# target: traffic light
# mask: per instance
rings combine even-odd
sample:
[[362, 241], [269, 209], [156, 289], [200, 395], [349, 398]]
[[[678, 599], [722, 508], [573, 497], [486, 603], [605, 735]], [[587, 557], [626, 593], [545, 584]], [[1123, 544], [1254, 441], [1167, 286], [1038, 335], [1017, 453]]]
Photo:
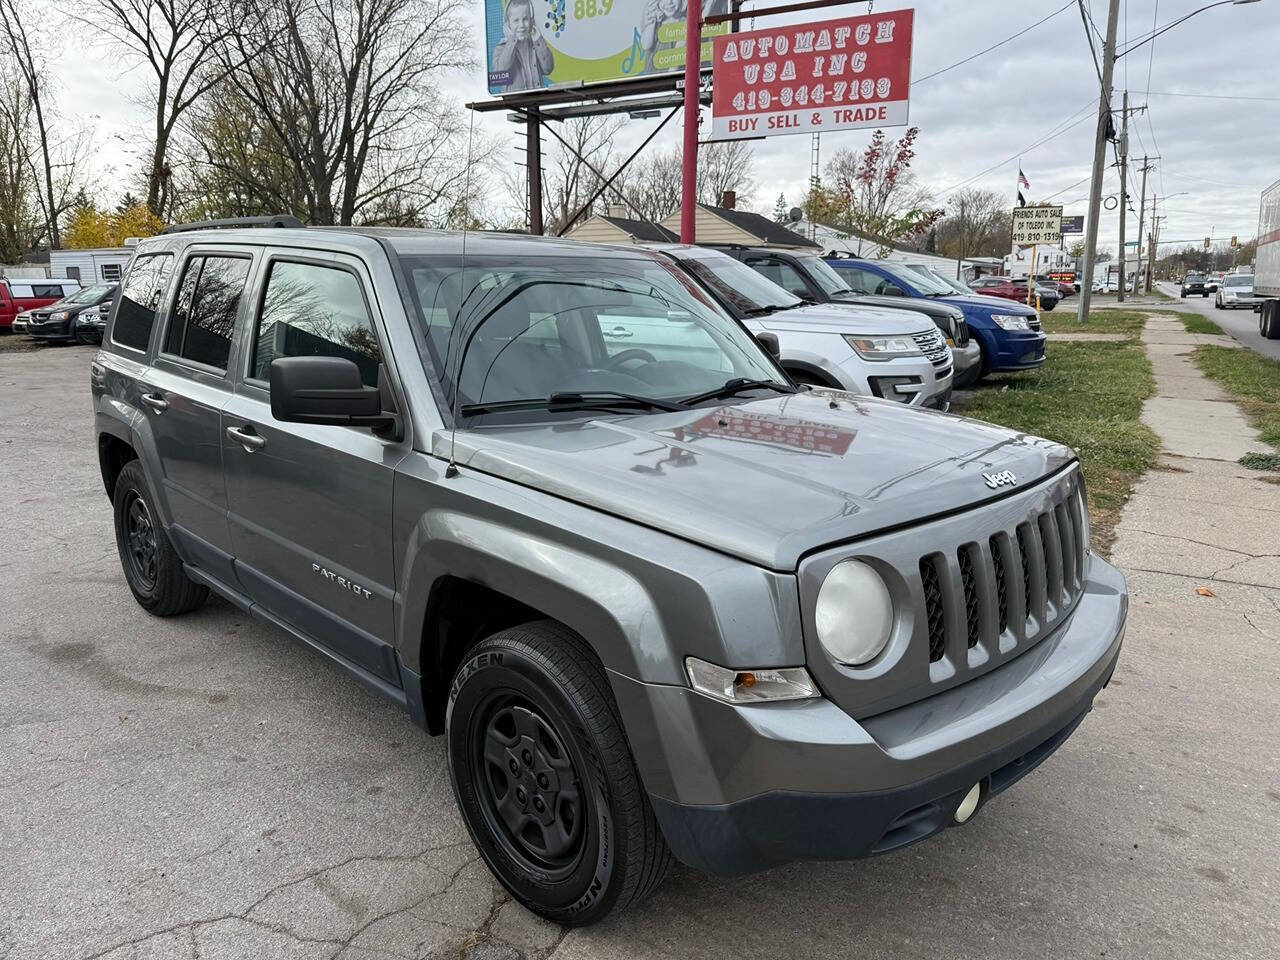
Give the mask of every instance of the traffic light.
[[1206, 237], [1204, 241], [1204, 249], [1209, 250], [1211, 246], [1211, 237]]
[[1230, 246], [1234, 249], [1239, 247], [1238, 239], [1238, 235], [1233, 235], [1231, 239]]

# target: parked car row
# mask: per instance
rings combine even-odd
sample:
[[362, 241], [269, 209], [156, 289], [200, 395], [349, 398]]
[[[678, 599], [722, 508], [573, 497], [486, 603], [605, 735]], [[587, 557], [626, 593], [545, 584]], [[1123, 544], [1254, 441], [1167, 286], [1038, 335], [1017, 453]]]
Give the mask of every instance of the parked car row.
[[81, 288], [75, 279], [52, 278], [45, 280], [0, 280], [0, 315], [10, 317], [8, 325], [13, 334], [24, 334], [35, 340], [74, 342], [85, 344], [101, 343], [110, 307], [118, 289], [118, 283], [103, 283]]
[[[516, 235], [363, 228], [203, 229], [203, 224], [141, 240], [90, 371], [96, 450], [127, 590], [154, 616], [194, 611], [212, 593], [307, 644], [445, 743], [446, 771], [465, 827], [492, 873], [519, 903], [556, 922], [583, 926], [640, 901], [660, 884], [675, 858], [696, 869], [735, 875], [795, 860], [861, 857], [897, 849], [966, 823], [1054, 752], [1079, 727], [1119, 661], [1128, 605], [1124, 576], [1091, 551], [1084, 479], [1075, 453], [1046, 439], [922, 409], [951, 378], [944, 337], [932, 315], [857, 303], [805, 303], [727, 253], [673, 244], [647, 250]], [[832, 269], [893, 298], [947, 303], [963, 313], [991, 370], [1043, 363], [1044, 337], [1027, 306], [962, 292], [921, 267], [838, 260]], [[823, 376], [921, 378], [889, 403], [794, 383], [783, 343], [824, 353]]]

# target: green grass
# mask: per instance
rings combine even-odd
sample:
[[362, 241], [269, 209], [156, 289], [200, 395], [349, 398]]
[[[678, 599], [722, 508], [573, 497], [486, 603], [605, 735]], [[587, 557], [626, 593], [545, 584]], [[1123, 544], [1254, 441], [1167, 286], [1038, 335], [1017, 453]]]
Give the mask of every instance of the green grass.
[[1042, 316], [1044, 330], [1048, 333], [1120, 333], [1136, 336], [1140, 333], [1145, 322], [1148, 311], [1113, 309], [1092, 311], [1084, 323], [1080, 323], [1074, 311], [1063, 314], [1047, 313]]
[[1202, 345], [1196, 348], [1195, 359], [1201, 370], [1210, 378], [1220, 383], [1231, 397], [1238, 402], [1252, 423], [1258, 430], [1264, 442], [1280, 450], [1280, 362], [1261, 355], [1251, 350]]
[[1070, 445], [1079, 453], [1087, 483], [1095, 548], [1107, 553], [1114, 538], [1114, 527], [1136, 481], [1155, 461], [1159, 445], [1158, 437], [1140, 420], [1143, 401], [1155, 393], [1155, 383], [1150, 364], [1138, 340], [1104, 342], [1072, 342], [1051, 344], [1049, 361], [1037, 371], [991, 376], [975, 390], [973, 400], [956, 407], [958, 413]]
[[1198, 334], [1205, 334], [1224, 335], [1224, 331], [1214, 322], [1204, 317], [1184, 312], [1180, 315], [1188, 332]]

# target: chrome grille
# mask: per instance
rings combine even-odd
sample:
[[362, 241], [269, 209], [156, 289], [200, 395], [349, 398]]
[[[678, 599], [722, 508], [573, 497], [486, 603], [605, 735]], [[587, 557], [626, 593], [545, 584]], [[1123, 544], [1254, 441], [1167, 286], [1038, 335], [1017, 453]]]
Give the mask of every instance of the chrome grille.
[[1039, 315], [1028, 317], [1028, 325], [1031, 330], [1036, 331], [1040, 331], [1042, 328], [1042, 323]]
[[913, 339], [925, 355], [936, 368], [949, 367], [951, 363], [950, 349], [940, 331], [936, 327], [929, 331], [913, 335]]

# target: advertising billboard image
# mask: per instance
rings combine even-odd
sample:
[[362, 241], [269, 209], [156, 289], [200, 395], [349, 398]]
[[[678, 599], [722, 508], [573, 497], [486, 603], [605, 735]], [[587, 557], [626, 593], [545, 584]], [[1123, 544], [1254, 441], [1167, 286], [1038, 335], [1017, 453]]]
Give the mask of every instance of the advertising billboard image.
[[714, 40], [712, 139], [738, 139], [790, 133], [808, 133], [906, 124], [908, 116], [913, 10], [902, 10], [736, 33]]
[[[551, 87], [623, 79], [682, 71], [685, 63], [686, 0], [485, 0], [488, 92], [497, 96]], [[703, 27], [702, 65], [711, 66], [711, 37], [730, 32], [728, 23]], [[728, 0], [688, 0], [700, 4], [703, 17], [728, 13]]]

